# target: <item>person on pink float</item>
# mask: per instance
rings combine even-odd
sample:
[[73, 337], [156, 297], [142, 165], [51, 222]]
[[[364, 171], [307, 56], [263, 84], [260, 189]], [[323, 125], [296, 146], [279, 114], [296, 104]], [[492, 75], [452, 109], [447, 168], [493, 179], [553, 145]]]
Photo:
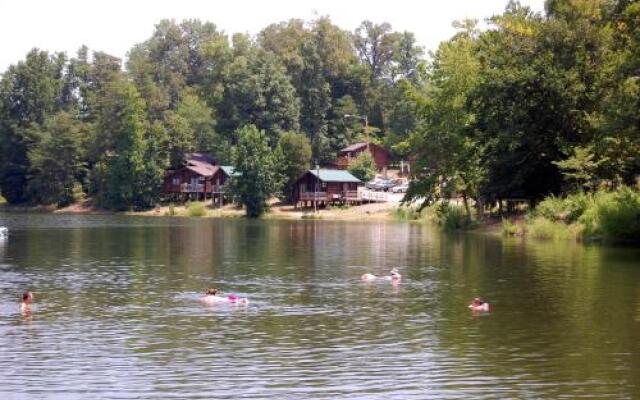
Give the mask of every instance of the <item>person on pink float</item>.
[[367, 282], [371, 282], [377, 280], [386, 280], [390, 281], [394, 283], [398, 283], [402, 279], [402, 275], [398, 272], [397, 268], [393, 268], [390, 272], [388, 276], [380, 277], [370, 273], [366, 273], [361, 276], [361, 280]]
[[245, 305], [249, 303], [249, 300], [246, 298], [242, 298], [232, 293], [226, 296], [218, 295], [219, 291], [215, 288], [208, 288], [204, 293], [204, 295], [201, 299], [202, 302], [209, 304], [224, 303], [237, 304], [241, 304]]
[[491, 305], [480, 298], [475, 298], [468, 306], [472, 311], [477, 312], [491, 312]]

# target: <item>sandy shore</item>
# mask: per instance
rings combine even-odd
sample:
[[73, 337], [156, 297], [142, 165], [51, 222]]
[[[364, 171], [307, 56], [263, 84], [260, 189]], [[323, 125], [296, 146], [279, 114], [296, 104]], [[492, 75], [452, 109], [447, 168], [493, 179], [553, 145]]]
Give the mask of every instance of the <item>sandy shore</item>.
[[[395, 220], [391, 212], [399, 206], [399, 202], [371, 203], [354, 206], [321, 208], [316, 212], [311, 208], [300, 209], [288, 204], [282, 204], [275, 199], [270, 202], [270, 210], [261, 218], [266, 219], [303, 219], [388, 221]], [[139, 216], [161, 217], [166, 216], [189, 217], [190, 211], [185, 204], [169, 205], [158, 206], [150, 210], [142, 211], [112, 212], [94, 206], [89, 199], [60, 208], [53, 206], [17, 206], [4, 204], [0, 205], [0, 210], [8, 212], [45, 212], [59, 214], [79, 214], [108, 215], [121, 214]], [[213, 207], [210, 201], [194, 203], [203, 211], [199, 218], [240, 218], [245, 216], [244, 209], [233, 205], [228, 205], [221, 207]]]
[[[393, 220], [392, 211], [400, 205], [397, 203], [374, 203], [345, 207], [331, 207], [317, 210], [315, 213], [313, 208], [296, 208], [292, 205], [279, 203], [275, 200], [271, 202], [269, 211], [264, 214], [263, 219], [306, 219], [341, 220]], [[244, 209], [233, 205], [228, 205], [221, 207], [212, 207], [210, 202], [200, 202], [204, 207], [206, 214], [200, 217], [207, 218], [237, 218], [244, 217], [245, 213]], [[174, 206], [160, 206], [148, 211], [140, 212], [127, 212], [127, 214], [134, 215], [157, 216], [189, 216], [189, 211], [185, 205], [176, 205]]]

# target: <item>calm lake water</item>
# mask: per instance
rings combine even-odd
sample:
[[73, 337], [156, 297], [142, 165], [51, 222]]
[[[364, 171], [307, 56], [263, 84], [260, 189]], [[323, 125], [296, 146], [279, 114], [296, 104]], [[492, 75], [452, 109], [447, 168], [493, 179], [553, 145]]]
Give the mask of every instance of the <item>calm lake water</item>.
[[[0, 224], [10, 227], [10, 238], [0, 242], [0, 399], [86, 398], [351, 399], [640, 398], [640, 251], [636, 249], [503, 239], [480, 234], [444, 235], [427, 225], [314, 221], [268, 221], [0, 214]], [[203, 305], [197, 300], [208, 285], [251, 298], [249, 306]], [[359, 282], [361, 273], [384, 274], [397, 265], [404, 278], [400, 285]], [[37, 293], [32, 319], [22, 317], [17, 300], [26, 287]], [[484, 296], [495, 308], [489, 315], [473, 316], [466, 307], [474, 296]]]

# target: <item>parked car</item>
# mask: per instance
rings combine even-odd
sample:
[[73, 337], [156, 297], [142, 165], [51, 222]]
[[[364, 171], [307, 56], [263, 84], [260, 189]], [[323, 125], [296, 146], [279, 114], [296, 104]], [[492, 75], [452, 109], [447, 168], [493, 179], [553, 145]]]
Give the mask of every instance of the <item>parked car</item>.
[[376, 190], [381, 181], [381, 179], [379, 178], [374, 178], [374, 179], [366, 183], [365, 186], [367, 189]]
[[396, 185], [394, 181], [392, 180], [384, 179], [386, 180], [382, 180], [377, 186], [377, 190], [386, 191], [390, 190], [390, 189]]
[[394, 193], [406, 193], [408, 189], [409, 185], [409, 181], [405, 181], [391, 188], [391, 191]]

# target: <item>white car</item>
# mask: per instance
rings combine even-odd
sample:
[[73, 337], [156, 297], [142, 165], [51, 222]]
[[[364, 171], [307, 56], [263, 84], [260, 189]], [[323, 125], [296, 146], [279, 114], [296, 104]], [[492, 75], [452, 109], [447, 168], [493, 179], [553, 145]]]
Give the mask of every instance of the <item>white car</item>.
[[395, 186], [390, 189], [392, 193], [406, 193], [408, 189], [409, 185], [409, 182], [404, 182], [400, 184], [396, 186]]

